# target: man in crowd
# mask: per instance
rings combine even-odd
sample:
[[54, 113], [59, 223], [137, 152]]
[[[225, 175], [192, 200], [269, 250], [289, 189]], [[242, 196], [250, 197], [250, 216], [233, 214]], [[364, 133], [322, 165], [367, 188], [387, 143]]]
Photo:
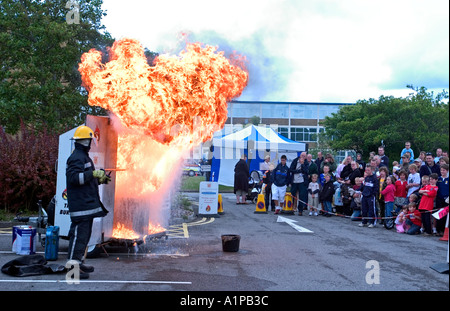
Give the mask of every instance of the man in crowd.
[[419, 173], [421, 178], [425, 175], [429, 176], [430, 175], [433, 173], [435, 173], [439, 175], [437, 176], [441, 176], [440, 168], [438, 164], [435, 163], [432, 153], [426, 153], [426, 156], [425, 161], [426, 161], [425, 165], [420, 166], [420, 170]]
[[389, 164], [389, 159], [385, 154], [385, 150], [383, 146], [379, 146], [381, 147], [378, 147], [378, 155], [380, 159], [380, 162], [379, 167], [385, 166], [385, 167], [389, 168], [390, 162]]
[[298, 212], [301, 216], [303, 210], [306, 206], [305, 202], [307, 202], [307, 190], [309, 182], [308, 177], [309, 167], [309, 163], [307, 160], [306, 152], [302, 152], [299, 157], [295, 158], [292, 162], [290, 168], [290, 173], [292, 177], [291, 193], [294, 199], [293, 202], [293, 207], [298, 207]]
[[281, 210], [281, 204], [283, 204], [287, 186], [290, 182], [290, 172], [289, 168], [286, 163], [287, 159], [286, 155], [282, 155], [280, 159], [281, 164], [280, 162], [277, 166], [273, 171], [271, 175], [272, 183], [272, 198], [275, 202], [275, 214], [279, 214]]

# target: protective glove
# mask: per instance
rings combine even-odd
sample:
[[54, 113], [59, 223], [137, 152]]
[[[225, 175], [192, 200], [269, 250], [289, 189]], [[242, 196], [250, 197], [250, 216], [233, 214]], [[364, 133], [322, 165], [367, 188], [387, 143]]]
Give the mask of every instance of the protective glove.
[[99, 183], [102, 184], [107, 184], [111, 181], [111, 177], [107, 174], [104, 175], [104, 176], [99, 179]]
[[104, 177], [106, 174], [104, 170], [102, 169], [98, 169], [100, 170], [94, 170], [93, 172], [93, 176], [94, 178], [98, 178], [99, 180], [103, 178], [104, 178]]

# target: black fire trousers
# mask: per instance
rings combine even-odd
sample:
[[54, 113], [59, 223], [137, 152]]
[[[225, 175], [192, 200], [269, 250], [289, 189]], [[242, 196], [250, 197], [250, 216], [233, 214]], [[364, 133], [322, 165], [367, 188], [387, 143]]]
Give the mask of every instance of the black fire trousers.
[[72, 221], [71, 226], [69, 232], [69, 239], [68, 260], [75, 260], [81, 263], [84, 261], [84, 256], [87, 245], [91, 236], [92, 231], [93, 219], [77, 221]]

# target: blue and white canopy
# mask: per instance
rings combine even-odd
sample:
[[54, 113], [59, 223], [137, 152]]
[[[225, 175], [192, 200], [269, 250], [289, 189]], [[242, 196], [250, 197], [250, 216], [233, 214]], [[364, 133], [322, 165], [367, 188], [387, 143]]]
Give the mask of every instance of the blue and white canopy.
[[237, 132], [225, 135], [219, 138], [214, 138], [213, 143], [214, 149], [211, 170], [211, 176], [215, 175], [213, 179], [223, 185], [233, 186], [234, 182], [234, 167], [243, 154], [247, 155], [250, 172], [254, 170], [260, 170], [260, 164], [263, 162], [266, 155], [270, 155], [272, 164], [276, 165], [281, 155], [285, 153], [288, 157], [288, 162], [297, 156], [301, 152], [307, 150], [308, 144], [291, 140], [279, 134], [269, 127], [257, 126], [251, 125]]
[[252, 148], [259, 150], [263, 150], [268, 149], [280, 151], [306, 151], [306, 143], [297, 142], [289, 139], [275, 132], [272, 128], [268, 127], [257, 126], [251, 125], [241, 130], [231, 134], [225, 135], [221, 138], [215, 139], [213, 141], [213, 146], [232, 146], [231, 142], [236, 142], [240, 146], [246, 145], [242, 142], [250, 142]]

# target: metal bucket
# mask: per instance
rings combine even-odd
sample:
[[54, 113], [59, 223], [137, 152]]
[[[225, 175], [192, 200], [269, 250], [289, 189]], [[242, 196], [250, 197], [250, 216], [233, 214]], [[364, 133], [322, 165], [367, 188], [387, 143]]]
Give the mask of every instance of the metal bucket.
[[30, 226], [26, 225], [22, 225], [20, 226], [14, 226], [12, 235], [12, 251], [20, 255], [26, 255], [35, 254], [35, 249], [36, 229]]
[[228, 234], [227, 235], [223, 235], [221, 236], [222, 240], [222, 248], [224, 252], [237, 252], [239, 251], [240, 239], [241, 238], [240, 235]]

